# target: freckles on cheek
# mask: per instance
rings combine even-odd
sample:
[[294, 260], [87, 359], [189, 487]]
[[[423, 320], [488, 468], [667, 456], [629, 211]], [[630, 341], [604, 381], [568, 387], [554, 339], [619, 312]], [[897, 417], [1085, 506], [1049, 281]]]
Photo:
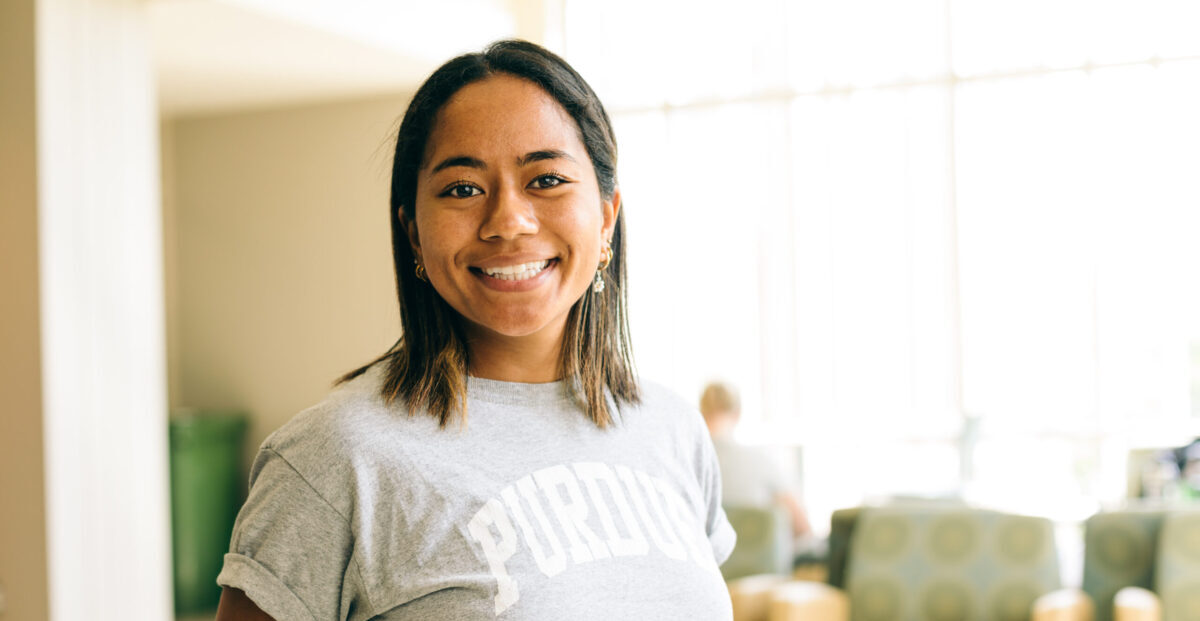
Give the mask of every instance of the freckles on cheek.
[[420, 229], [419, 240], [421, 244], [424, 260], [436, 269], [444, 267], [449, 269], [454, 267], [461, 252], [471, 244], [470, 231], [460, 222], [447, 222], [441, 219], [429, 218], [425, 224], [426, 228]]

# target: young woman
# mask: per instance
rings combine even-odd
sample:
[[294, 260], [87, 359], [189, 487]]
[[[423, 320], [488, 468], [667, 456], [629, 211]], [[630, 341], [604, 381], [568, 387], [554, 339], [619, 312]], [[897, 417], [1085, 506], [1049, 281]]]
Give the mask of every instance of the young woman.
[[390, 210], [403, 338], [380, 359], [347, 375], [327, 400], [299, 415], [264, 441], [252, 469], [250, 495], [239, 515], [219, 583], [225, 588], [217, 619], [729, 619], [731, 605], [718, 569], [735, 540], [721, 508], [719, 472], [702, 418], [681, 399], [633, 376], [624, 301], [626, 282], [621, 203], [616, 178], [616, 144], [607, 114], [588, 84], [561, 58], [528, 42], [505, 41], [445, 63], [418, 90], [398, 131]]

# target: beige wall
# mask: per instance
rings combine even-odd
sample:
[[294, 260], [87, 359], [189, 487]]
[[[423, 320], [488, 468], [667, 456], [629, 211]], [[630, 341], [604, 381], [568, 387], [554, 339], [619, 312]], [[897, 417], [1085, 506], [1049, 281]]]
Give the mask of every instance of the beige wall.
[[34, 5], [33, 0], [0, 1], [0, 122], [0, 188], [4, 188], [0, 216], [0, 392], [6, 401], [0, 419], [0, 589], [6, 610], [0, 610], [0, 618], [37, 620], [48, 618], [47, 560], [43, 457], [38, 251], [37, 151], [36, 147]]
[[248, 453], [269, 433], [302, 409], [319, 401], [339, 375], [383, 352], [399, 335], [390, 250], [388, 199], [392, 138], [408, 98], [397, 97], [171, 121], [163, 127], [168, 330], [172, 406], [243, 408], [253, 415]]

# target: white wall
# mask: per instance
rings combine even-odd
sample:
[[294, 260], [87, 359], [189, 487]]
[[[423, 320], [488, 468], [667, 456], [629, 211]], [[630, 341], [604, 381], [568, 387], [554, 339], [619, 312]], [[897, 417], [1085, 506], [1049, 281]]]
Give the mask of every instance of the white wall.
[[4, 189], [15, 188], [13, 211], [6, 210], [4, 236], [5, 295], [15, 292], [13, 337], [5, 333], [5, 380], [22, 382], [10, 393], [5, 383], [5, 402], [16, 401], [16, 434], [3, 439], [24, 444], [12, 454], [2, 449], [0, 469], [27, 478], [11, 488], [6, 479], [2, 506], [20, 518], [15, 525], [3, 524], [3, 581], [12, 585], [12, 608], [5, 619], [166, 619], [171, 615], [170, 552], [164, 412], [166, 405], [156, 111], [144, 3], [139, 0], [20, 0], [4, 3], [2, 39], [19, 41], [13, 90], [5, 80], [4, 135], [14, 121], [15, 173], [6, 157], [2, 169], [19, 177]]
[[394, 97], [169, 121], [164, 124], [164, 186], [166, 190], [168, 327], [172, 383], [171, 406], [245, 409], [253, 416], [247, 452], [253, 452], [265, 436], [302, 409], [319, 401], [339, 375], [380, 355], [400, 334], [391, 258], [388, 204], [392, 140], [408, 98]]

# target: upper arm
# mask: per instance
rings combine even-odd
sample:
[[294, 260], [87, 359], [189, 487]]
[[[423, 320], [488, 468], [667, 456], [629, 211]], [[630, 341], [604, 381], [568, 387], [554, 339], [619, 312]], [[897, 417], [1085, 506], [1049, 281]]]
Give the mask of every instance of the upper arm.
[[[217, 581], [226, 590], [223, 596], [233, 603], [253, 603], [255, 608], [241, 607], [234, 610], [263, 611], [272, 617], [286, 620], [345, 619], [347, 611], [356, 603], [362, 605], [365, 595], [353, 580], [347, 581], [354, 543], [349, 524], [341, 512], [281, 455], [269, 447], [264, 447], [256, 460], [250, 493], [237, 518], [229, 551]], [[248, 599], [243, 602], [235, 593]]]
[[236, 588], [224, 587], [216, 617], [216, 621], [276, 621], [271, 617], [263, 612], [244, 592]]

